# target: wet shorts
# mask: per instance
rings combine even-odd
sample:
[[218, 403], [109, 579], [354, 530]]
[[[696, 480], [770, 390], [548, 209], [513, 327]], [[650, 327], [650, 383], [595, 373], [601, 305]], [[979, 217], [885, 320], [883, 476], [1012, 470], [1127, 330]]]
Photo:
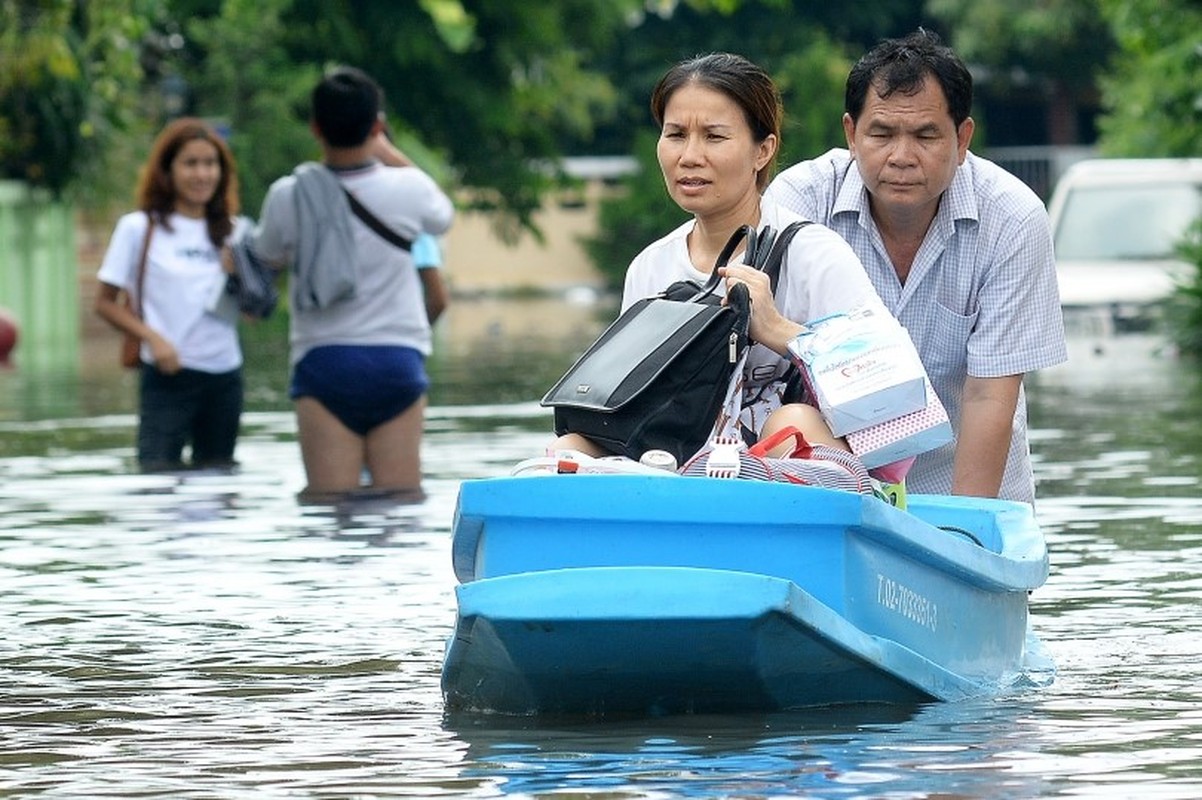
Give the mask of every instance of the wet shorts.
[[294, 367], [289, 392], [291, 398], [311, 397], [319, 401], [349, 429], [360, 436], [366, 436], [371, 430], [403, 413], [427, 391], [429, 384], [422, 354], [413, 348], [394, 346], [329, 345], [311, 349]]

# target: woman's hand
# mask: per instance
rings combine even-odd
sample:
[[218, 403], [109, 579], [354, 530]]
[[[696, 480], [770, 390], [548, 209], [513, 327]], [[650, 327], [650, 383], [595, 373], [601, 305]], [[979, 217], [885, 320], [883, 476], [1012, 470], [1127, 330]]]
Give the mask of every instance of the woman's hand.
[[165, 375], [174, 375], [182, 369], [178, 352], [174, 346], [156, 332], [152, 331], [146, 340], [150, 347], [152, 357], [157, 369]]
[[116, 286], [101, 282], [95, 300], [94, 308], [97, 314], [108, 322], [117, 330], [143, 339], [150, 347], [153, 360], [159, 370], [168, 375], [178, 373], [181, 368], [178, 352], [173, 345], [152, 329], [139, 317], [118, 300], [121, 290]]
[[787, 343], [803, 330], [804, 326], [790, 320], [781, 315], [775, 304], [768, 275], [761, 271], [745, 265], [739, 264], [719, 268], [719, 274], [725, 278], [727, 292], [736, 282], [745, 284], [749, 293], [751, 304], [750, 337], [754, 341], [768, 347], [780, 355], [788, 357]]

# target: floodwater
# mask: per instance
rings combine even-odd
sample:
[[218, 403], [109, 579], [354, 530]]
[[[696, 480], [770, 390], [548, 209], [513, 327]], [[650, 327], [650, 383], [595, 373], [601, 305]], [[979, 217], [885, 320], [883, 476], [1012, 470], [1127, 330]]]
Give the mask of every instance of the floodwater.
[[1071, 363], [1035, 377], [1029, 386], [1041, 499], [1037, 512], [1048, 537], [1053, 573], [1031, 599], [1034, 628], [1058, 668], [1052, 684], [967, 703], [593, 723], [446, 716], [439, 691], [440, 662], [455, 612], [448, 532], [458, 487], [463, 480], [504, 474], [515, 461], [537, 452], [548, 438], [549, 417], [535, 401], [595, 333], [601, 316], [579, 309], [515, 301], [459, 305], [443, 330], [432, 368], [436, 384], [424, 442], [427, 500], [413, 506], [383, 502], [301, 507], [294, 496], [304, 483], [277, 352], [256, 365], [237, 475], [142, 476], [130, 473], [132, 381], [114, 368], [116, 340], [97, 345], [80, 374], [0, 375], [0, 796], [225, 798], [480, 797], [668, 798], [672, 797], [961, 798], [1099, 797], [1192, 798], [1202, 796], [1202, 466], [1202, 375], [1143, 337], [1073, 341]]

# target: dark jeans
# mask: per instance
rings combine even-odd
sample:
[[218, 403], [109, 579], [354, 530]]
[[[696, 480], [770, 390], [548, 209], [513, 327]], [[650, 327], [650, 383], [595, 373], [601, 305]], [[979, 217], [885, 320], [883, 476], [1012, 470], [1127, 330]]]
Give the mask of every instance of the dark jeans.
[[152, 366], [143, 364], [141, 369], [140, 412], [137, 446], [139, 467], [145, 471], [184, 469], [183, 450], [190, 443], [192, 468], [234, 466], [233, 456], [243, 404], [243, 385], [241, 369], [219, 374], [184, 369], [174, 375], [165, 375]]

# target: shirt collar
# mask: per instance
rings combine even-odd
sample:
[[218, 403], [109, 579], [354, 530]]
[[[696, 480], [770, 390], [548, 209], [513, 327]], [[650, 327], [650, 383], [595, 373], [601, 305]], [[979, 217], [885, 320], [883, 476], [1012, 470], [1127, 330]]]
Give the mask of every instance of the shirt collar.
[[973, 189], [976, 157], [970, 152], [966, 154], [965, 161], [957, 168], [951, 184], [945, 194], [944, 200], [941, 204], [941, 213], [946, 211], [952, 221], [963, 219], [975, 221], [979, 221], [979, 208], [976, 194]]
[[[976, 157], [970, 152], [954, 174], [953, 180], [940, 204], [937, 219], [953, 222], [962, 219], [979, 221], [979, 209], [976, 195], [973, 189], [973, 175]], [[855, 214], [863, 222], [870, 219], [868, 194], [855, 161], [849, 160], [845, 178], [835, 199], [832, 215], [847, 213]]]
[[843, 213], [854, 213], [864, 219], [868, 218], [869, 210], [867, 193], [857, 165], [854, 159], [849, 158], [845, 170], [845, 176], [835, 200], [832, 212], [833, 216]]

